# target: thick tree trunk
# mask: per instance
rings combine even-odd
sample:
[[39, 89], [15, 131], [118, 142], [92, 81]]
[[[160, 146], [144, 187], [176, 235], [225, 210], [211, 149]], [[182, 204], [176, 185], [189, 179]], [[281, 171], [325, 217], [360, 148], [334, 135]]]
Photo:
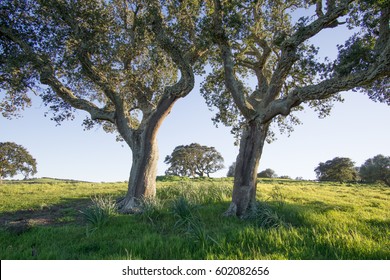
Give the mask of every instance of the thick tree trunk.
[[248, 123], [243, 132], [240, 143], [240, 149], [236, 160], [236, 164], [234, 180], [234, 185], [232, 197], [232, 201], [228, 209], [225, 213], [226, 216], [237, 216], [241, 217], [245, 215], [250, 208], [252, 207], [256, 200], [257, 172], [260, 159], [267, 134], [269, 125], [258, 123], [255, 120]]
[[129, 133], [129, 130], [123, 129], [125, 120], [118, 120], [117, 126], [122, 136], [130, 147], [133, 153], [133, 157], [128, 186], [128, 191], [125, 197], [118, 202], [118, 210], [123, 213], [133, 213], [141, 211], [140, 206], [140, 200], [147, 198], [154, 198], [156, 194], [156, 181], [158, 157], [157, 132], [163, 121], [170, 112], [178, 97], [171, 95], [161, 100], [157, 109], [154, 114], [151, 115], [142, 127]]
[[137, 141], [134, 141], [132, 165], [128, 185], [128, 191], [126, 195], [119, 203], [118, 207], [120, 212], [125, 213], [134, 213], [140, 211], [140, 200], [147, 198], [153, 198], [156, 194], [156, 180], [158, 156], [158, 148], [156, 138], [155, 136], [151, 138], [148, 133], [143, 132], [137, 137]]

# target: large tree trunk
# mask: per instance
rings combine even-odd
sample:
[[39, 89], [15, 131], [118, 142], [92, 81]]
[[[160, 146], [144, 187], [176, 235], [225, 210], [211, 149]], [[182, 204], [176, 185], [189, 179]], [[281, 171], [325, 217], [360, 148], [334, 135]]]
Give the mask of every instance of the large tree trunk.
[[236, 160], [236, 164], [234, 180], [234, 185], [232, 197], [232, 201], [228, 209], [225, 213], [226, 216], [237, 216], [241, 217], [245, 215], [250, 208], [252, 207], [256, 200], [257, 174], [258, 167], [269, 126], [268, 124], [262, 124], [255, 121], [250, 121], [244, 129], [241, 139], [239, 153]]
[[132, 163], [128, 185], [128, 190], [126, 195], [119, 203], [118, 207], [121, 213], [134, 213], [140, 211], [140, 200], [150, 198], [154, 198], [156, 194], [156, 180], [158, 156], [158, 148], [155, 134], [152, 138], [146, 131], [136, 136], [132, 150], [133, 150]]
[[140, 206], [140, 201], [145, 198], [154, 198], [156, 194], [156, 181], [158, 157], [157, 132], [164, 120], [171, 110], [178, 97], [174, 96], [167, 96], [161, 100], [157, 109], [148, 119], [141, 128], [129, 132], [129, 130], [123, 129], [125, 121], [122, 119], [118, 119], [117, 127], [122, 129], [118, 129], [122, 136], [131, 148], [133, 154], [132, 159], [132, 165], [128, 185], [128, 191], [125, 197], [118, 202], [118, 208], [121, 213], [133, 213], [141, 211]]

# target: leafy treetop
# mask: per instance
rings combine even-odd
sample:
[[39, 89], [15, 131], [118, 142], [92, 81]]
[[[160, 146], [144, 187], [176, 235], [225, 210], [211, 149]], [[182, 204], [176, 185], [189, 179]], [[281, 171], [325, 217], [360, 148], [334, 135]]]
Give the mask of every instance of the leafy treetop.
[[378, 181], [384, 182], [387, 186], [390, 186], [390, 157], [386, 156], [380, 154], [372, 158], [366, 160], [364, 164], [360, 167], [359, 172], [360, 175], [362, 180], [371, 183]]
[[20, 173], [26, 178], [37, 173], [37, 165], [36, 161], [30, 154], [27, 149], [22, 146], [12, 142], [2, 142], [0, 145], [0, 179], [7, 177], [12, 177]]
[[5, 117], [12, 117], [31, 102], [30, 92], [40, 96], [53, 113], [53, 119], [57, 122], [73, 118], [74, 109], [86, 110], [91, 116], [83, 122], [87, 129], [97, 123], [103, 124], [106, 131], [119, 130], [121, 136], [148, 125], [149, 121], [158, 115], [157, 109], [166, 105], [168, 98], [174, 96], [181, 97], [187, 94], [194, 84], [192, 66], [196, 64], [205, 48], [198, 38], [202, 32], [200, 19], [195, 18], [202, 6], [196, 1], [166, 1], [164, 8], [177, 11], [166, 13], [158, 0], [144, 1], [140, 0], [126, 1], [105, 1], [99, 0], [71, 1], [49, 0], [17, 1], [7, 0], [0, 3], [0, 51], [1, 55], [0, 74], [0, 88], [5, 90], [3, 98], [0, 102], [0, 110]]
[[275, 171], [269, 168], [266, 169], [258, 173], [257, 176], [259, 178], [273, 178], [277, 177], [277, 175]]
[[321, 162], [315, 170], [318, 180], [323, 181], [336, 181], [341, 182], [352, 181], [356, 181], [358, 178], [358, 174], [357, 170], [354, 165], [354, 163], [351, 159], [347, 158], [339, 157], [334, 158], [334, 159], [326, 161], [325, 163]]
[[198, 176], [202, 177], [206, 175], [209, 177], [211, 173], [213, 173], [223, 168], [224, 168], [223, 162], [223, 158], [219, 152], [213, 147], [204, 146], [196, 143], [191, 143], [193, 144], [177, 146], [174, 150], [171, 155], [166, 156], [164, 163], [170, 164], [170, 167], [166, 171], [166, 175], [189, 176], [193, 177]]
[[[278, 123], [281, 131], [291, 131], [294, 124], [300, 124], [299, 120], [292, 113], [303, 108], [303, 103], [313, 107], [323, 117], [329, 114], [333, 102], [342, 100], [338, 93], [353, 89], [366, 92], [371, 99], [390, 104], [389, 78], [390, 70], [390, 2], [385, 0], [333, 1], [300, 1], [296, 0], [280, 1], [269, 1], [213, 0], [213, 12], [214, 31], [212, 35], [218, 49], [210, 59], [211, 71], [202, 86], [202, 93], [208, 105], [218, 109], [213, 121], [233, 127], [233, 132], [239, 134], [244, 123], [253, 120], [266, 124], [272, 121]], [[345, 38], [346, 42], [338, 47], [338, 57], [333, 61], [323, 60], [318, 55], [319, 46], [312, 44], [310, 40], [326, 29], [336, 29], [341, 26], [345, 26], [356, 32], [351, 38]], [[302, 10], [308, 14], [296, 20], [291, 15], [300, 15]], [[253, 85], [247, 83], [249, 76], [257, 82]], [[269, 131], [269, 141], [273, 134]]]

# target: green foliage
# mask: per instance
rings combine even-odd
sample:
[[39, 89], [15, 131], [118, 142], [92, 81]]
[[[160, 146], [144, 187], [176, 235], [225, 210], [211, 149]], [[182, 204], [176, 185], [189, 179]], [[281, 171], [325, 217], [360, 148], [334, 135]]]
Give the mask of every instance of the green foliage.
[[[23, 181], [3, 184], [0, 190], [0, 223], [7, 217], [10, 225], [21, 217], [29, 226], [29, 230], [18, 233], [1, 228], [0, 233], [0, 259], [7, 259], [155, 259], [243, 259], [329, 259], [333, 260], [390, 259], [390, 246], [388, 238], [390, 231], [389, 211], [390, 193], [389, 189], [380, 185], [367, 185], [270, 179], [261, 179], [258, 187], [259, 211], [255, 220], [222, 217], [221, 214], [228, 205], [233, 182], [231, 179], [211, 179], [213, 180], [158, 182], [157, 188], [158, 216], [152, 221], [139, 215], [114, 214], [110, 216], [109, 222], [91, 234], [85, 236], [85, 223], [90, 226], [88, 222], [79, 219], [80, 212], [72, 210], [97, 194], [118, 197], [123, 196], [127, 184], [121, 183], [100, 184], [54, 181], [38, 181], [27, 183]], [[55, 207], [62, 209], [61, 213], [76, 220], [52, 224], [40, 224], [36, 223], [46, 215], [52, 216]], [[183, 197], [181, 202], [188, 211], [181, 211], [183, 217], [194, 217], [192, 225], [174, 226], [179, 219], [172, 210], [173, 202], [177, 203]], [[219, 189], [227, 196], [220, 196], [217, 201], [214, 197], [213, 189]], [[44, 202], [47, 210], [39, 208]], [[197, 194], [202, 189], [206, 191], [201, 195]], [[30, 216], [34, 212], [37, 220]], [[36, 253], [32, 256], [32, 245]]]
[[[5, 91], [0, 103], [0, 112], [7, 117], [11, 117], [30, 104], [30, 95], [33, 93], [40, 96], [53, 115], [52, 119], [58, 123], [68, 119], [72, 119], [75, 109], [85, 110], [92, 115], [83, 122], [87, 129], [100, 124], [106, 132], [116, 131], [116, 124], [111, 117], [113, 113], [117, 113], [120, 106], [130, 128], [138, 129], [143, 121], [147, 120], [149, 115], [157, 109], [159, 102], [167, 88], [173, 90], [178, 81], [185, 82], [179, 76], [179, 71], [183, 70], [183, 65], [198, 68], [196, 55], [192, 56], [192, 52], [202, 49], [203, 40], [196, 40], [205, 31], [202, 25], [203, 17], [199, 17], [202, 4], [197, 1], [179, 4], [175, 1], [166, 1], [162, 4], [158, 1], [104, 1], [100, 0], [70, 1], [48, 0], [19, 1], [5, 0], [0, 3], [1, 14], [0, 49], [1, 54], [0, 75], [0, 88]], [[153, 24], [163, 15], [164, 33], [171, 42], [168, 48], [165, 38], [161, 39], [162, 29], [156, 36]], [[191, 55], [191, 60], [180, 60], [184, 54]], [[176, 49], [174, 54], [169, 49], [172, 45]], [[183, 90], [174, 94], [185, 95]]]
[[329, 160], [324, 163], [321, 162], [315, 170], [318, 180], [323, 181], [336, 181], [340, 182], [355, 181], [358, 179], [358, 173], [356, 169], [352, 160], [348, 158], [344, 158], [336, 157], [335, 159]]
[[257, 176], [259, 178], [273, 178], [277, 177], [277, 176], [274, 170], [273, 170], [269, 168], [267, 169], [266, 169], [258, 173]]
[[[210, 64], [212, 69], [202, 84], [201, 93], [209, 107], [217, 109], [213, 121], [232, 127], [232, 132], [239, 137], [241, 130], [246, 123], [255, 119], [264, 124], [273, 121], [272, 128], [279, 127], [280, 131], [290, 133], [295, 125], [301, 123], [293, 113], [302, 109], [302, 103], [312, 107], [322, 117], [328, 116], [334, 103], [342, 101], [339, 92], [352, 89], [366, 92], [372, 100], [390, 103], [389, 78], [385, 69], [388, 62], [384, 54], [389, 38], [388, 1], [352, 1], [347, 4], [341, 1], [322, 2], [318, 1], [293, 1], [218, 1], [213, 7], [214, 17], [213, 42], [220, 50], [211, 53]], [[318, 51], [321, 46], [312, 44], [311, 39], [316, 37], [323, 30], [332, 29], [336, 31], [346, 24], [350, 30], [356, 30], [355, 35], [343, 38], [345, 43], [338, 46], [338, 57], [332, 61], [327, 58], [320, 57]], [[347, 83], [353, 74], [362, 74], [375, 72], [376, 76], [373, 80], [367, 76], [355, 83]], [[275, 111], [270, 117], [264, 117], [268, 112]], [[269, 139], [273, 138], [273, 132], [269, 130]], [[296, 20], [296, 15], [305, 15]]]
[[23, 174], [26, 180], [30, 175], [37, 174], [36, 161], [24, 147], [16, 144], [12, 142], [2, 142], [0, 145], [0, 179], [7, 177], [12, 177], [19, 173]]
[[383, 182], [388, 186], [390, 186], [390, 157], [386, 157], [382, 155], [378, 155], [365, 161], [365, 163], [360, 167], [359, 172], [360, 175], [362, 180], [369, 183], [373, 183], [379, 181]]
[[177, 146], [174, 150], [171, 155], [166, 156], [165, 161], [166, 164], [170, 164], [170, 167], [164, 172], [168, 175], [181, 176], [189, 176], [193, 177], [198, 176], [203, 177], [206, 175], [209, 177], [211, 173], [213, 173], [223, 168], [224, 168], [223, 162], [223, 158], [220, 153], [216, 151], [215, 147], [209, 147], [200, 145], [196, 143], [191, 143], [193, 144], [182, 146]]
[[236, 166], [236, 162], [233, 162], [229, 167], [228, 171], [226, 176], [229, 177], [234, 177], [235, 170]]

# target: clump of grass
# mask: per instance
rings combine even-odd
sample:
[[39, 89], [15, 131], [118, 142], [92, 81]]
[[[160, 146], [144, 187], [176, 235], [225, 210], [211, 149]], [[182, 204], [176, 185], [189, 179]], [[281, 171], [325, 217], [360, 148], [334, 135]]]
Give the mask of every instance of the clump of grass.
[[287, 225], [284, 221], [278, 214], [278, 213], [271, 208], [267, 203], [263, 202], [257, 202], [252, 205], [248, 214], [246, 215], [245, 219], [246, 219], [253, 222], [256, 226], [268, 229], [270, 228], [274, 228], [283, 227]]
[[85, 219], [88, 223], [87, 230], [87, 235], [92, 233], [106, 224], [109, 220], [111, 216], [117, 212], [116, 203], [114, 199], [110, 196], [95, 196], [91, 198], [93, 204], [83, 211], [80, 211]]
[[176, 220], [175, 224], [175, 228], [183, 229], [186, 234], [196, 243], [198, 243], [203, 250], [208, 247], [211, 242], [215, 245], [220, 246], [217, 241], [208, 234], [197, 210], [198, 206], [189, 202], [187, 198], [181, 196], [173, 202], [172, 209], [173, 214]]
[[273, 199], [276, 203], [278, 207], [279, 208], [283, 208], [285, 206], [285, 202], [286, 196], [282, 193], [281, 188], [280, 186], [274, 186], [271, 191], [270, 195], [271, 199]]
[[194, 220], [194, 212], [196, 208], [196, 205], [194, 205], [187, 200], [184, 196], [180, 196], [175, 200], [173, 201], [172, 206], [172, 212], [174, 217], [176, 221], [175, 223], [175, 227], [179, 228], [189, 224], [190, 220]]
[[154, 226], [156, 221], [160, 216], [164, 205], [162, 202], [156, 198], [144, 198], [140, 200], [141, 213], [141, 217], [145, 220], [151, 222]]
[[193, 241], [199, 244], [203, 251], [206, 248], [212, 243], [215, 245], [220, 246], [218, 242], [208, 234], [203, 223], [200, 219], [194, 218], [196, 219], [188, 220], [188, 222], [187, 233]]

